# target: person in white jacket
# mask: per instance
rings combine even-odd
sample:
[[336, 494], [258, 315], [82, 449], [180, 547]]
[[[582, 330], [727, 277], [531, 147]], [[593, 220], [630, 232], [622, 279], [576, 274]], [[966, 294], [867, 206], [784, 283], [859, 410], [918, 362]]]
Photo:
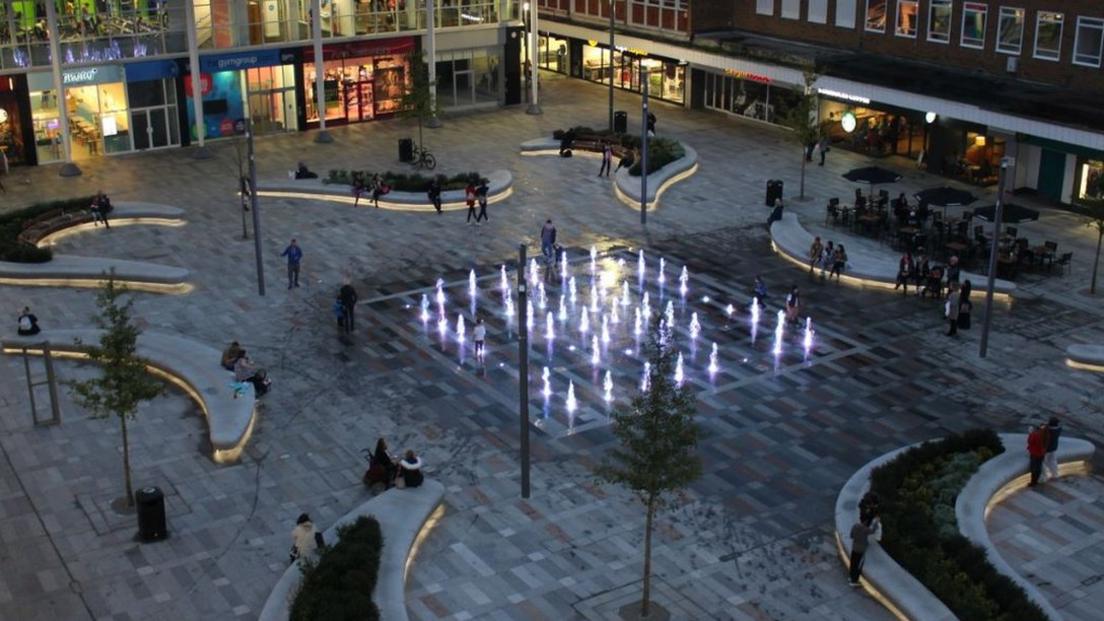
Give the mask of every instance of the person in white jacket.
[[316, 555], [322, 539], [321, 534], [316, 529], [308, 514], [304, 513], [298, 517], [296, 527], [291, 531], [292, 544], [290, 555], [290, 562]]
[[404, 486], [408, 488], [414, 488], [420, 486], [424, 480], [424, 476], [421, 471], [422, 465], [422, 460], [416, 456], [413, 450], [407, 450], [402, 460], [398, 463], [399, 475], [403, 480]]

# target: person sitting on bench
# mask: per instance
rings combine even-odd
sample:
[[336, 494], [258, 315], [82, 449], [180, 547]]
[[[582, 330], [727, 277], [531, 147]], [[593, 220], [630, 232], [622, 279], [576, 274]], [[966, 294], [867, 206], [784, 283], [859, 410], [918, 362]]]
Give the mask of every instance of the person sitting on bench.
[[313, 172], [308, 169], [306, 165], [302, 162], [298, 162], [297, 167], [295, 171], [295, 179], [314, 179], [318, 178], [318, 174]]
[[238, 359], [241, 358], [245, 351], [237, 341], [233, 341], [223, 353], [221, 360], [221, 365], [226, 369], [233, 372]]

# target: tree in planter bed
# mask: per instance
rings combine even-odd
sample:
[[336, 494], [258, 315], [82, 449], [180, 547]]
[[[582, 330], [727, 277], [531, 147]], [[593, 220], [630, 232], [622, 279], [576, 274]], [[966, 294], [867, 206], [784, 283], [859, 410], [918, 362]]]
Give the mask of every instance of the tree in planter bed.
[[378, 577], [383, 540], [378, 520], [370, 516], [361, 516], [354, 522], [338, 528], [338, 541], [333, 545], [323, 548], [316, 563], [306, 559], [299, 562], [304, 577], [290, 609], [290, 621], [379, 621], [380, 615], [372, 596]]

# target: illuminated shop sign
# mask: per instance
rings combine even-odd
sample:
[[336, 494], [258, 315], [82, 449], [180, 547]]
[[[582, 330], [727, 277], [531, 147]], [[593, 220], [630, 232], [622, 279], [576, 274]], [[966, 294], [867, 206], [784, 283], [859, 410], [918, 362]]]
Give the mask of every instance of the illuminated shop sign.
[[770, 77], [753, 73], [731, 69], [726, 69], [724, 74], [744, 80], [767, 84], [771, 84], [772, 80]]
[[871, 101], [869, 98], [837, 91], [828, 89], [822, 89], [818, 88], [817, 92], [822, 95], [834, 98], [866, 105], [870, 105]]

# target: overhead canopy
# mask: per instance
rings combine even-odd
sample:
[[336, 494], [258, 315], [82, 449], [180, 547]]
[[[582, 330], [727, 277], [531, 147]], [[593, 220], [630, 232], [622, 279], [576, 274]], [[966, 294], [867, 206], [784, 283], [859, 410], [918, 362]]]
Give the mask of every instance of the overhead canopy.
[[876, 166], [870, 166], [861, 168], [853, 169], [842, 175], [845, 178], [851, 181], [867, 183], [871, 185], [877, 185], [896, 182], [900, 180], [901, 175], [893, 171]]
[[928, 204], [941, 207], [962, 206], [968, 205], [976, 201], [977, 197], [967, 191], [945, 186], [941, 187], [931, 188], [917, 192], [914, 196], [917, 201], [924, 202]]
[[[1037, 221], [1040, 213], [1036, 210], [1012, 203], [1007, 203], [1003, 205], [1002, 216], [1002, 222], [1009, 224], [1015, 224], [1028, 221]], [[996, 205], [992, 205], [974, 209], [974, 217], [990, 222], [994, 221]]]

